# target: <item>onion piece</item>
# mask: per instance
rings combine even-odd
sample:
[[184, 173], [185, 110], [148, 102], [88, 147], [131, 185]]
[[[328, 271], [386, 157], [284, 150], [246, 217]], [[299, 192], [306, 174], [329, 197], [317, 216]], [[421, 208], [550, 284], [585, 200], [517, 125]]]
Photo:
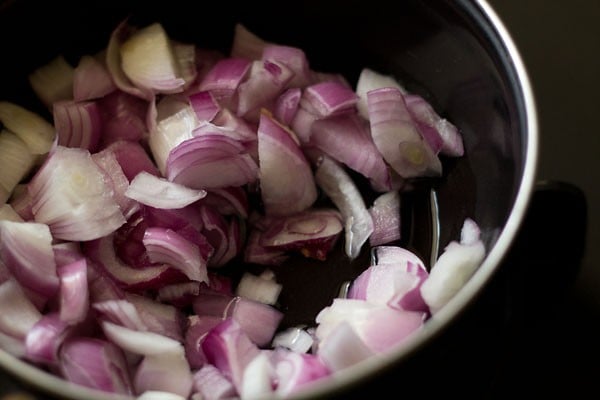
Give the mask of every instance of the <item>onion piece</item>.
[[204, 135], [192, 138], [183, 142], [170, 152], [166, 165], [165, 174], [168, 180], [196, 189], [202, 189], [219, 188], [233, 186], [240, 186], [256, 180], [258, 168], [251, 156], [247, 154], [241, 144], [223, 135]]
[[258, 354], [245, 366], [243, 373], [242, 381], [238, 390], [241, 399], [261, 399], [273, 393], [273, 386], [272, 367], [269, 356], [270, 352], [269, 350], [260, 350]]
[[194, 281], [178, 283], [175, 284], [166, 285], [158, 289], [157, 300], [163, 303], [171, 304], [179, 308], [184, 308], [191, 304], [193, 300], [200, 292], [200, 282]]
[[73, 330], [72, 326], [65, 321], [61, 319], [57, 313], [50, 313], [43, 316], [28, 332], [25, 338], [26, 357], [30, 360], [39, 363], [53, 365], [58, 364], [59, 354], [59, 350], [65, 339], [71, 334]]
[[398, 88], [383, 88], [370, 91], [367, 95], [369, 118], [373, 140], [383, 157], [397, 173], [406, 178], [412, 178], [422, 176], [439, 176], [443, 170], [439, 159], [421, 135], [407, 108], [401, 92]]
[[305, 387], [313, 383], [330, 375], [329, 367], [328, 369], [318, 355], [284, 351], [281, 349], [276, 349], [271, 356], [271, 362], [273, 366], [275, 380], [277, 383], [275, 393], [281, 396], [288, 396], [293, 394]]
[[133, 386], [123, 351], [110, 342], [96, 338], [74, 337], [65, 341], [60, 351], [60, 373], [67, 381], [90, 388], [100, 390], [105, 392], [130, 395], [134, 394]]
[[181, 396], [177, 394], [170, 392], [154, 390], [147, 390], [140, 395], [136, 397], [136, 400], [186, 400], [186, 397]]
[[15, 188], [29, 173], [33, 167], [35, 162], [35, 157], [30, 151], [25, 142], [8, 130], [2, 130], [0, 133], [0, 170], [3, 172], [0, 176], [0, 203], [4, 204], [11, 196], [11, 194]]
[[143, 393], [149, 391], [160, 391], [175, 394], [187, 399], [191, 392], [193, 384], [192, 375], [189, 365], [182, 350], [174, 352], [167, 352], [160, 354], [145, 356], [137, 368], [134, 378], [134, 387], [138, 393]]
[[282, 285], [277, 283], [274, 277], [271, 279], [263, 277], [263, 275], [257, 276], [247, 272], [245, 272], [242, 276], [236, 288], [236, 294], [241, 297], [267, 304], [272, 305], [276, 304], [279, 295], [282, 289]]
[[26, 335], [32, 328], [42, 317], [41, 313], [26, 295], [23, 289], [15, 279], [9, 279], [4, 282], [0, 283], [0, 332], [17, 339], [25, 339]]
[[421, 286], [428, 276], [424, 263], [413, 253], [400, 247], [385, 246], [375, 248], [373, 252], [386, 253], [385, 257], [380, 257], [378, 262], [361, 273], [353, 282], [347, 294], [347, 298], [365, 300], [373, 304], [386, 305], [397, 310], [428, 312], [429, 310], [420, 293]]
[[260, 353], [259, 348], [249, 339], [240, 326], [234, 319], [228, 318], [212, 329], [205, 338], [202, 344], [202, 349], [209, 363], [217, 367], [226, 378], [232, 381], [238, 393], [242, 387], [244, 371], [249, 363]]
[[16, 212], [10, 204], [2, 204], [0, 207], [0, 221], [4, 220], [8, 221], [17, 222], [24, 222], [22, 217]]
[[213, 96], [210, 91], [200, 91], [189, 96], [189, 102], [197, 117], [198, 121], [207, 121], [209, 122], [213, 120], [217, 114], [221, 111], [221, 107]]
[[202, 400], [224, 400], [234, 398], [237, 393], [235, 387], [227, 377], [217, 368], [211, 364], [205, 364], [193, 374], [194, 390], [200, 395]]
[[148, 105], [144, 100], [120, 90], [118, 90], [97, 100], [102, 116], [102, 125], [103, 129], [102, 133], [101, 144], [104, 147], [121, 140], [125, 140], [133, 142], [139, 141], [147, 137], [146, 116]]
[[237, 22], [234, 29], [234, 34], [230, 56], [236, 58], [244, 58], [250, 60], [259, 60], [263, 52], [264, 48], [268, 43], [250, 31], [243, 25]]
[[290, 125], [295, 116], [298, 109], [302, 93], [301, 87], [294, 87], [286, 90], [276, 100], [273, 113], [276, 119], [285, 125]]
[[224, 318], [208, 315], [192, 315], [188, 317], [188, 327], [185, 332], [184, 346], [187, 358], [191, 368], [200, 368], [207, 365], [207, 360], [202, 348], [202, 342], [210, 330], [222, 322]]
[[[225, 107], [235, 106], [237, 100], [234, 97], [235, 92], [238, 87], [247, 77], [251, 67], [252, 62], [244, 58], [227, 58], [219, 60], [203, 78], [198, 88], [201, 91], [209, 91], [220, 104]], [[235, 107], [230, 108], [235, 109]]]
[[369, 243], [372, 247], [387, 244], [399, 240], [401, 236], [400, 201], [400, 196], [398, 191], [390, 191], [379, 196], [374, 200], [373, 205], [369, 208], [369, 212], [373, 220], [374, 229], [369, 238]]
[[164, 209], [182, 208], [191, 204], [206, 196], [206, 191], [190, 189], [184, 186], [153, 175], [144, 171], [142, 171], [132, 180], [125, 193], [126, 196], [141, 203], [155, 208]]
[[331, 372], [335, 372], [359, 363], [374, 356], [375, 352], [366, 346], [364, 342], [358, 335], [355, 330], [351, 325], [349, 321], [341, 321], [329, 334], [326, 341], [319, 343], [317, 354]]
[[114, 198], [112, 189], [105, 180], [102, 172], [93, 160], [88, 150], [66, 148], [59, 145], [49, 156], [44, 164], [32, 179], [29, 185], [29, 190], [33, 200], [32, 207], [36, 222], [45, 223], [49, 225], [54, 237], [66, 240], [92, 240], [107, 235], [122, 225], [125, 221], [124, 216]]
[[126, 74], [122, 68], [121, 49], [123, 42], [129, 37], [133, 30], [127, 23], [127, 20], [124, 20], [115, 28], [111, 34], [106, 53], [106, 62], [107, 68], [116, 86], [122, 91], [149, 101], [154, 101], [154, 94], [152, 90], [144, 87], [136, 87]]
[[363, 245], [368, 239], [374, 228], [373, 221], [365, 205], [362, 197], [355, 184], [343, 168], [335, 161], [327, 157], [323, 157], [320, 161], [315, 174], [315, 179], [320, 188], [324, 191], [337, 207], [341, 214], [344, 221], [345, 237], [345, 253], [352, 259], [356, 258], [359, 254]]
[[90, 55], [83, 55], [80, 59], [78, 64], [73, 73], [73, 100], [78, 101], [91, 100], [103, 97], [116, 90], [117, 88], [112, 79], [105, 65]]
[[262, 113], [258, 129], [258, 148], [260, 172], [260, 181], [261, 195], [267, 215], [276, 215], [280, 216], [293, 214], [305, 210], [313, 204], [318, 196], [311, 167], [300, 149], [298, 142], [293, 133], [281, 125], [266, 113]]
[[418, 124], [423, 135], [430, 145], [434, 150], [438, 149], [440, 153], [454, 157], [459, 157], [464, 155], [464, 148], [462, 138], [456, 127], [445, 118], [441, 118], [427, 101], [418, 95], [404, 95], [407, 107], [412, 116]]
[[293, 74], [292, 79], [288, 82], [287, 86], [293, 88], [299, 88], [307, 86], [310, 82], [311, 77], [309, 64], [305, 52], [301, 49], [296, 47], [271, 44], [266, 44], [263, 49], [262, 55], [262, 59], [265, 60], [275, 61], [283, 64], [291, 70]]
[[124, 73], [137, 87], [157, 93], [173, 93], [183, 91], [185, 82], [180, 74], [171, 43], [161, 24], [155, 23], [138, 30], [128, 37], [121, 45], [119, 49], [121, 58], [121, 67]]
[[329, 335], [342, 323], [348, 323], [368, 348], [375, 353], [382, 353], [400, 344], [423, 325], [426, 315], [422, 312], [396, 310], [384, 305], [375, 304], [362, 300], [335, 298], [331, 305], [321, 310], [316, 318], [317, 325], [316, 334], [320, 346], [329, 339]]
[[280, 265], [288, 259], [289, 257], [288, 253], [282, 250], [266, 247], [261, 245], [261, 240], [262, 232], [258, 230], [255, 229], [251, 230], [247, 240], [244, 252], [244, 262], [265, 265]]
[[87, 273], [87, 263], [85, 258], [82, 258], [77, 261], [57, 267], [57, 271], [60, 282], [59, 301], [60, 319], [69, 324], [73, 324], [83, 321], [86, 317], [89, 305], [89, 299]]
[[114, 199], [126, 220], [139, 210], [140, 204], [134, 200], [130, 199], [126, 194], [130, 186], [129, 182], [120, 164], [114, 151], [110, 147], [103, 150], [92, 155], [92, 159], [100, 168], [104, 175], [105, 181], [112, 189]]
[[180, 271], [191, 280], [201, 282], [208, 282], [206, 266], [206, 260], [202, 258], [198, 246], [183, 237], [172, 230], [161, 228], [147, 228], [144, 234], [143, 242], [148, 256], [151, 262], [156, 263], [165, 263]]
[[325, 81], [306, 87], [303, 92], [301, 102], [306, 109], [312, 111], [320, 117], [329, 117], [338, 115], [353, 111], [358, 100], [358, 96], [351, 89], [337, 81]]
[[161, 120], [156, 127], [156, 129], [151, 130], [149, 140], [149, 145], [158, 168], [163, 175], [166, 174], [168, 159], [174, 149], [188, 140], [193, 138], [193, 131], [198, 125], [195, 113], [190, 107], [185, 107], [176, 113]]
[[277, 218], [269, 221], [268, 226], [262, 234], [260, 240], [260, 244], [265, 247], [279, 249], [287, 251], [291, 250], [300, 252], [304, 256], [321, 260], [325, 260], [328, 253], [334, 246], [340, 233], [343, 229], [342, 222], [342, 218], [336, 210], [330, 209], [311, 209], [285, 217]]
[[248, 196], [244, 188], [237, 186], [231, 186], [233, 187], [217, 188], [211, 189], [207, 192], [207, 196], [203, 200], [203, 204], [206, 204], [216, 209], [221, 215], [237, 215], [244, 219], [248, 218], [249, 210]]
[[198, 72], [196, 66], [196, 47], [194, 44], [182, 43], [171, 40], [171, 43], [176, 65], [178, 66], [179, 75], [184, 82], [184, 90], [190, 87], [196, 79]]
[[83, 101], [79, 102], [71, 101], [60, 101], [53, 104], [53, 110], [54, 122], [58, 138], [58, 145], [69, 147], [73, 147], [87, 149], [91, 151], [95, 151], [98, 145], [102, 131], [102, 122], [99, 109], [97, 103], [93, 101]]
[[[27, 184], [23, 183], [18, 185], [14, 187], [10, 201], [10, 205], [15, 212], [25, 221], [32, 221], [34, 217], [32, 210], [32, 199], [27, 188]], [[2, 160], [1, 156], [0, 160]], [[0, 184], [0, 188], [2, 187]]]
[[20, 284], [48, 298], [52, 296], [59, 290], [59, 280], [56, 270], [56, 265], [52, 248], [52, 236], [47, 225], [41, 223], [0, 221], [0, 256], [7, 267]]
[[363, 68], [359, 76], [356, 87], [356, 93], [359, 97], [357, 105], [358, 111], [361, 116], [368, 119], [369, 115], [367, 101], [367, 93], [372, 90], [384, 88], [396, 88], [404, 94], [405, 90], [393, 76], [380, 73], [368, 68]]
[[283, 331], [277, 333], [272, 340], [272, 346], [276, 348], [281, 347], [285, 348], [297, 353], [306, 353], [314, 346], [314, 338], [305, 330], [298, 327], [290, 327]]
[[55, 137], [55, 131], [52, 125], [39, 115], [20, 106], [10, 102], [4, 101], [0, 101], [0, 122], [9, 130], [18, 136], [27, 146], [32, 154], [46, 154], [50, 149]]
[[485, 257], [485, 247], [479, 236], [479, 229], [475, 222], [468, 217], [463, 224], [460, 242], [453, 241], [448, 244], [431, 269], [429, 276], [421, 286], [421, 295], [433, 314], [437, 312], [454, 297], [465, 284], [477, 269]]
[[119, 140], [109, 145], [105, 150], [112, 152], [115, 156], [123, 172], [129, 181], [130, 183], [140, 172], [145, 172], [157, 176], [160, 174], [157, 168], [140, 143], [131, 141]]
[[237, 91], [238, 102], [236, 112], [237, 116], [243, 116], [247, 119], [252, 118], [251, 112], [258, 111], [261, 107], [266, 107], [276, 99], [283, 91], [288, 83], [292, 78], [294, 74], [285, 64], [279, 62], [267, 60], [253, 62], [247, 79], [238, 86]]
[[34, 70], [28, 77], [31, 87], [41, 101], [50, 109], [53, 103], [57, 101], [72, 99], [73, 92], [74, 69], [61, 54], [47, 63]]
[[265, 346], [270, 343], [283, 317], [282, 313], [273, 307], [253, 300], [247, 299], [237, 296], [209, 293], [203, 293], [198, 296], [192, 305], [195, 313], [200, 316], [214, 316], [222, 319], [233, 318], [243, 332], [254, 343], [259, 346]]
[[315, 146], [334, 159], [344, 164], [368, 178], [379, 188], [390, 188], [390, 177], [386, 164], [374, 142], [371, 136], [368, 123], [355, 114], [327, 118], [315, 121], [312, 125], [309, 143]]
[[160, 287], [169, 283], [180, 282], [183, 280], [183, 275], [179, 272], [166, 265], [151, 266], [143, 268], [134, 268], [122, 262], [115, 253], [113, 241], [114, 236], [112, 234], [101, 238], [84, 243], [84, 252], [100, 269], [106, 273], [119, 285], [131, 289], [129, 290]]

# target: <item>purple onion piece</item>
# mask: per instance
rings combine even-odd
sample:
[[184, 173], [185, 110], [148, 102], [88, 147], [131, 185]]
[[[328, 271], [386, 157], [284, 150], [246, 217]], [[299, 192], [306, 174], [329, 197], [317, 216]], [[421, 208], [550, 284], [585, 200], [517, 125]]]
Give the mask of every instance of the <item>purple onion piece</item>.
[[326, 259], [328, 253], [332, 248], [336, 242], [343, 228], [340, 214], [336, 210], [322, 209], [312, 209], [286, 217], [271, 220], [267, 227], [260, 237], [260, 245], [272, 249], [287, 251], [295, 251], [299, 252], [306, 257], [322, 260]]

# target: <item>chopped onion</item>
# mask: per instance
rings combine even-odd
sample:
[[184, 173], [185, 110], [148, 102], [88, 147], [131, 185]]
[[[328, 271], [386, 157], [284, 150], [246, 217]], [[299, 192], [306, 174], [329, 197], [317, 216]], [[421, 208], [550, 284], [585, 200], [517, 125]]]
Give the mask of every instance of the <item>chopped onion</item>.
[[190, 395], [193, 385], [192, 374], [183, 349], [175, 352], [165, 352], [164, 354], [146, 355], [137, 367], [134, 378], [134, 385], [136, 392], [141, 393], [149, 391], [159, 391], [171, 393], [186, 398]]
[[248, 299], [271, 305], [275, 305], [282, 289], [282, 285], [277, 283], [274, 279], [267, 279], [261, 276], [257, 276], [247, 272], [245, 272], [242, 276], [237, 286], [236, 291], [237, 295]]
[[287, 86], [294, 88], [306, 87], [310, 82], [310, 67], [306, 55], [302, 49], [295, 47], [272, 44], [266, 44], [263, 49], [262, 56], [263, 60], [275, 61], [283, 64], [293, 72], [293, 78], [288, 82]]
[[339, 235], [343, 228], [340, 214], [336, 210], [330, 209], [310, 209], [305, 211], [285, 217], [270, 219], [265, 230], [262, 234], [260, 240], [260, 244], [265, 247], [279, 249], [287, 251], [291, 250], [299, 252], [306, 257], [325, 260], [327, 255], [336, 242]]
[[151, 262], [156, 263], [166, 263], [177, 269], [187, 276], [190, 280], [202, 282], [208, 282], [208, 278], [206, 268], [206, 260], [202, 258], [198, 246], [183, 237], [172, 230], [161, 228], [149, 228], [145, 230], [143, 242], [146, 248], [147, 254]]
[[64, 341], [72, 332], [72, 327], [66, 321], [62, 320], [58, 314], [54, 313], [48, 313], [41, 318], [28, 332], [25, 339], [26, 357], [34, 362], [53, 365], [57, 364], [59, 356], [59, 350]]
[[52, 236], [47, 225], [41, 223], [0, 221], [0, 256], [5, 264], [20, 284], [48, 298], [54, 295], [59, 287], [59, 280], [56, 270], [56, 265], [52, 248]]
[[158, 176], [159, 172], [156, 166], [152, 161], [145, 150], [140, 143], [122, 140], [120, 140], [109, 145], [105, 150], [112, 152], [115, 156], [124, 174], [130, 182], [141, 172], [146, 172], [150, 174]]
[[369, 115], [367, 101], [367, 93], [372, 90], [384, 88], [398, 88], [402, 93], [406, 92], [393, 76], [385, 75], [368, 68], [363, 68], [359, 76], [356, 87], [356, 93], [359, 97], [357, 105], [358, 111], [361, 116], [368, 119]]
[[234, 33], [233, 41], [230, 56], [236, 58], [242, 58], [252, 60], [257, 60], [261, 58], [264, 48], [268, 43], [248, 30], [245, 26], [239, 23], [236, 23]]
[[202, 344], [202, 349], [208, 360], [211, 364], [218, 368], [227, 379], [231, 380], [238, 392], [240, 391], [242, 384], [244, 371], [249, 363], [260, 353], [259, 348], [249, 339], [240, 326], [234, 319], [228, 318], [211, 330], [205, 338]]
[[237, 116], [251, 117], [252, 112], [258, 112], [261, 107], [266, 107], [275, 100], [284, 89], [294, 74], [286, 65], [275, 61], [267, 60], [262, 61], [254, 61], [251, 66], [249, 75], [245, 81], [241, 83], [237, 89], [238, 100], [237, 111]]
[[374, 229], [369, 238], [369, 242], [371, 246], [375, 246], [387, 244], [399, 240], [401, 236], [400, 205], [400, 196], [398, 191], [391, 191], [381, 195], [374, 200], [373, 205], [369, 208], [369, 212], [373, 220]]
[[112, 188], [106, 182], [102, 172], [92, 159], [88, 151], [81, 149], [74, 149], [58, 146], [49, 156], [44, 164], [32, 179], [29, 185], [29, 190], [33, 200], [32, 207], [36, 222], [45, 223], [49, 225], [54, 237], [69, 240], [93, 240], [107, 235], [123, 224], [125, 220], [121, 211], [113, 196]]
[[347, 255], [352, 259], [356, 258], [359, 254], [363, 245], [368, 239], [373, 230], [373, 221], [355, 184], [343, 168], [343, 167], [333, 160], [327, 157], [322, 158], [315, 174], [315, 178], [318, 185], [323, 190], [339, 209], [345, 224], [345, 250]]
[[88, 55], [84, 55], [80, 59], [78, 64], [73, 73], [73, 100], [78, 101], [91, 100], [103, 97], [116, 90], [117, 88], [112, 79], [105, 65], [99, 61], [94, 57]]
[[15, 188], [31, 170], [34, 166], [35, 158], [23, 140], [8, 130], [2, 130], [0, 133], [0, 170], [2, 173], [0, 176], [0, 203], [4, 204], [11, 196], [11, 194]]
[[77, 261], [60, 266], [57, 270], [60, 283], [60, 292], [59, 296], [60, 302], [60, 319], [69, 324], [73, 324], [83, 321], [86, 317], [89, 304], [89, 300], [87, 274], [87, 263], [85, 258], [82, 258]]
[[136, 397], [136, 400], [186, 400], [186, 397], [181, 396], [177, 394], [170, 392], [154, 390], [146, 390], [140, 395]]
[[97, 103], [93, 101], [62, 101], [53, 103], [53, 110], [54, 122], [58, 138], [58, 145], [69, 147], [73, 147], [87, 149], [91, 151], [95, 151], [100, 139], [102, 131], [102, 122], [99, 109]]
[[42, 315], [26, 295], [21, 286], [14, 279], [9, 279], [0, 284], [0, 332], [12, 337], [20, 339], [24, 339], [27, 334], [42, 317]]
[[275, 348], [279, 347], [283, 347], [297, 353], [306, 353], [314, 346], [314, 338], [305, 330], [298, 327], [291, 327], [276, 334], [273, 339], [272, 344]]
[[210, 91], [201, 91], [189, 96], [189, 102], [195, 113], [198, 120], [201, 121], [212, 121], [222, 108], [220, 106]]
[[217, 368], [211, 364], [205, 364], [193, 374], [194, 388], [198, 394], [199, 392], [201, 399], [210, 400], [222, 400], [234, 398], [237, 392], [229, 379]]
[[354, 110], [359, 97], [351, 89], [337, 81], [325, 81], [306, 87], [303, 93], [301, 101], [307, 109], [312, 111], [320, 117], [329, 117], [346, 113]]
[[448, 244], [436, 262], [432, 267], [429, 276], [421, 286], [421, 295], [433, 314], [437, 312], [447, 303], [451, 300], [454, 296], [465, 284], [482, 262], [485, 255], [485, 247], [479, 236], [479, 229], [472, 219], [467, 218], [463, 225], [460, 242], [453, 241]]
[[220, 104], [225, 107], [235, 105], [236, 99], [233, 98], [236, 90], [241, 83], [245, 80], [250, 71], [252, 63], [250, 60], [243, 58], [225, 58], [217, 62], [208, 73], [204, 76], [198, 89], [202, 91], [209, 91]]
[[10, 204], [4, 204], [0, 206], [0, 221], [5, 220], [15, 222], [23, 222], [23, 220], [21, 216], [14, 210]]
[[288, 396], [295, 393], [302, 388], [330, 375], [329, 367], [328, 369], [319, 356], [312, 354], [306, 354], [295, 352], [282, 351], [281, 349], [276, 349], [271, 356], [271, 361], [273, 365], [274, 373], [277, 384], [275, 391], [279, 396]]
[[174, 53], [169, 38], [160, 23], [154, 23], [135, 32], [125, 41], [120, 45], [121, 66], [124, 73], [137, 87], [159, 93], [171, 93], [183, 91], [185, 82], [180, 75]]
[[319, 343], [317, 354], [330, 371], [338, 371], [349, 367], [374, 356], [375, 352], [366, 346], [364, 342], [358, 335], [355, 330], [348, 321], [342, 321], [327, 335], [327, 340]]
[[377, 253], [386, 253], [385, 257], [379, 257], [377, 262], [361, 273], [352, 283], [347, 295], [351, 299], [362, 299], [374, 304], [386, 305], [392, 308], [402, 310], [428, 312], [429, 310], [420, 293], [421, 286], [428, 276], [424, 263], [413, 253], [403, 248], [387, 246], [380, 248], [375, 248]]
[[69, 381], [90, 388], [112, 393], [133, 395], [134, 391], [125, 356], [122, 350], [108, 341], [96, 338], [74, 337], [65, 341], [60, 350], [60, 373]]
[[440, 161], [431, 148], [421, 135], [407, 108], [401, 91], [396, 88], [382, 88], [367, 92], [367, 97], [370, 123], [373, 141], [385, 159], [396, 172], [406, 178], [412, 178], [420, 176], [436, 176], [441, 174], [442, 168]]
[[378, 188], [390, 188], [390, 177], [385, 163], [371, 136], [368, 124], [356, 115], [352, 114], [315, 121], [312, 125], [309, 143], [314, 145], [332, 158], [344, 164], [373, 181]]
[[120, 90], [118, 90], [97, 100], [101, 111], [103, 128], [101, 142], [102, 146], [107, 146], [115, 142], [122, 141], [126, 141], [138, 144], [137, 141], [147, 138], [146, 115], [149, 106], [144, 100]]
[[125, 194], [128, 197], [146, 205], [156, 208], [165, 209], [182, 208], [206, 196], [206, 191], [190, 189], [186, 187], [156, 176], [144, 171], [142, 171], [132, 180]]
[[267, 215], [289, 215], [305, 210], [313, 204], [317, 197], [316, 187], [311, 167], [303, 154], [293, 133], [278, 123], [268, 114], [262, 113], [258, 129], [258, 145], [260, 172], [260, 181], [261, 195]]
[[421, 327], [427, 314], [422, 312], [396, 310], [384, 305], [375, 304], [362, 300], [336, 298], [331, 305], [321, 310], [315, 319], [317, 323], [316, 336], [319, 341], [319, 346], [328, 340], [330, 334], [342, 323], [348, 323], [368, 348], [375, 353], [384, 352], [398, 345]]
[[39, 67], [29, 75], [29, 81], [33, 90], [41, 101], [50, 109], [53, 103], [57, 101], [72, 99], [73, 93], [73, 89], [74, 69], [65, 59], [61, 54], [46, 64]]
[[421, 132], [430, 145], [434, 150], [439, 149], [439, 153], [454, 157], [461, 157], [464, 153], [464, 148], [461, 135], [453, 124], [438, 115], [430, 104], [421, 97], [417, 95], [405, 95], [406, 104], [409, 111], [418, 124]]
[[294, 118], [298, 109], [302, 93], [301, 89], [297, 87], [293, 87], [283, 92], [277, 99], [274, 108], [274, 116], [282, 123], [289, 126]]
[[6, 101], [0, 101], [0, 122], [9, 130], [18, 136], [27, 146], [32, 154], [46, 154], [50, 149], [55, 137], [55, 132], [54, 127], [39, 115], [20, 106]]

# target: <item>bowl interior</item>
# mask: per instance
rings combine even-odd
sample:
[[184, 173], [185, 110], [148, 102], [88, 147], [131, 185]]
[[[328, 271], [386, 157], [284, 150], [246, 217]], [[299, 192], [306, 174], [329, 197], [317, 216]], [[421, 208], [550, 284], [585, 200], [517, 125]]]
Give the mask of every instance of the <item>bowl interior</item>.
[[[126, 17], [132, 25], [142, 26], [158, 20], [173, 39], [227, 52], [232, 41], [234, 24], [240, 22], [257, 35], [269, 41], [300, 47], [305, 50], [312, 68], [323, 72], [341, 72], [351, 84], [355, 84], [361, 69], [367, 67], [396, 77], [407, 89], [425, 97], [438, 112], [459, 127], [464, 139], [467, 156], [456, 159], [444, 159], [444, 178], [429, 181], [407, 196], [404, 204], [402, 244], [412, 249], [425, 260], [429, 260], [433, 239], [429, 187], [435, 188], [439, 210], [439, 240], [440, 250], [451, 240], [458, 238], [463, 220], [469, 216], [479, 223], [487, 250], [494, 248], [505, 227], [524, 184], [523, 176], [531, 160], [527, 160], [531, 145], [529, 118], [520, 74], [501, 34], [497, 31], [479, 3], [467, 1], [401, 1], [393, 5], [386, 1], [308, 1], [289, 3], [272, 1], [250, 2], [145, 2], [106, 0], [101, 2], [25, 1], [4, 1], [0, 6], [0, 47], [4, 59], [3, 72], [0, 76], [1, 98], [15, 102], [51, 117], [30, 90], [26, 75], [61, 53], [74, 66], [83, 54], [93, 54], [105, 48], [112, 30]], [[297, 268], [310, 272], [278, 275], [287, 291], [282, 293], [284, 302], [303, 305], [287, 317], [290, 324], [306, 322], [335, 296], [341, 282], [351, 279], [368, 265], [369, 252], [364, 252], [355, 262], [349, 263], [340, 255], [334, 257], [327, 269], [299, 261]], [[17, 374], [23, 373], [18, 363], [5, 363], [0, 357], [0, 365]], [[372, 373], [376, 367], [370, 367], [353, 375], [352, 380]], [[342, 387], [349, 379], [330, 385], [326, 390]], [[67, 391], [57, 384], [51, 384], [51, 390]], [[35, 382], [27, 369], [28, 381]], [[496, 268], [497, 260], [487, 268]]]

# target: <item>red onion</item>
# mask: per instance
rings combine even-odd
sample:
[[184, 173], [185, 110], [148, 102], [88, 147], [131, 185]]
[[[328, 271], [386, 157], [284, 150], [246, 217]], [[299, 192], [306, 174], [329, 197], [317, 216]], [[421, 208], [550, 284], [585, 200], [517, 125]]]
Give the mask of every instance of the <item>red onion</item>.
[[104, 97], [117, 89], [105, 65], [96, 58], [89, 55], [83, 55], [80, 59], [78, 64], [73, 73], [73, 100], [80, 101], [91, 100]]
[[320, 163], [315, 174], [315, 178], [319, 186], [328, 196], [334, 203], [340, 211], [344, 220], [345, 228], [345, 250], [347, 255], [351, 258], [356, 258], [360, 252], [363, 245], [368, 239], [373, 230], [373, 221], [355, 184], [349, 176], [340, 165], [333, 160], [327, 157], [323, 157], [320, 161]]
[[370, 125], [374, 142], [384, 158], [397, 173], [406, 178], [421, 176], [435, 176], [441, 174], [442, 167], [440, 161], [427, 143], [422, 137], [406, 106], [403, 96], [400, 90], [396, 88], [383, 88], [370, 91], [367, 95]]
[[0, 201], [3, 205], [11, 197], [11, 193], [17, 186], [30, 172], [34, 165], [35, 157], [30, 151], [25, 142], [10, 131], [4, 130], [0, 132], [0, 167], [3, 172], [0, 176]]
[[59, 307], [60, 311], [59, 315], [61, 320], [71, 324], [77, 323], [83, 321], [87, 315], [89, 304], [87, 272], [87, 262], [85, 258], [81, 258], [76, 261], [59, 266], [57, 270], [60, 283], [59, 294], [60, 303]]
[[29, 82], [33, 90], [40, 100], [51, 110], [52, 104], [57, 101], [72, 99], [73, 93], [74, 68], [68, 63], [61, 54], [47, 63], [34, 70], [29, 76]]
[[400, 196], [398, 191], [391, 191], [381, 195], [374, 200], [373, 205], [369, 208], [369, 212], [372, 218], [374, 228], [372, 233], [369, 238], [369, 242], [371, 246], [375, 246], [387, 244], [401, 239], [400, 200]]
[[317, 196], [316, 188], [311, 167], [300, 149], [297, 140], [290, 131], [278, 123], [268, 114], [263, 113], [260, 118], [260, 123], [258, 129], [258, 145], [260, 172], [260, 181], [261, 195], [267, 215], [289, 215], [305, 210], [313, 204]]
[[206, 196], [206, 191], [202, 190], [194, 190], [178, 184], [166, 180], [146, 172], [142, 171], [132, 180], [125, 193], [126, 196], [143, 204], [156, 208], [164, 209], [181, 208], [193, 203]]
[[193, 374], [194, 388], [197, 394], [198, 392], [202, 399], [211, 400], [223, 400], [235, 397], [236, 393], [235, 388], [229, 379], [217, 368], [211, 364], [205, 364]]
[[460, 290], [482, 262], [485, 255], [485, 248], [483, 243], [479, 237], [479, 229], [473, 220], [467, 218], [464, 222], [461, 234], [461, 238], [460, 242], [453, 241], [449, 243], [431, 269], [429, 276], [421, 286], [421, 294], [424, 300], [431, 310], [432, 314], [438, 312]]
[[6, 129], [18, 136], [27, 146], [32, 154], [46, 154], [50, 149], [55, 137], [55, 131], [54, 127], [39, 115], [20, 106], [6, 101], [0, 101], [0, 121]]
[[19, 284], [13, 278], [0, 283], [0, 332], [9, 336], [20, 339], [24, 339], [27, 334], [42, 317], [39, 311], [29, 299]]

